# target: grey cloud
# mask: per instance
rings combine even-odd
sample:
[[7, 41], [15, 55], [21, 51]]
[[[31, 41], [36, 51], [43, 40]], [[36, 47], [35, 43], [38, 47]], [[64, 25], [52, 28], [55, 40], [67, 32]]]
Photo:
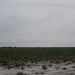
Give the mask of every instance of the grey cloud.
[[1, 11], [0, 16], [1, 16], [0, 19], [0, 46], [28, 46], [26, 47], [31, 46], [53, 46], [51, 47], [56, 46], [75, 46], [74, 43], [75, 45], [74, 37], [75, 39], [75, 14], [74, 16], [75, 12], [75, 1], [73, 0], [72, 1], [68, 0], [51, 0], [53, 1], [47, 0], [48, 1], [44, 0], [35, 0], [37, 1], [33, 0], [6, 0], [8, 1], [4, 0], [0, 0], [0, 7]]

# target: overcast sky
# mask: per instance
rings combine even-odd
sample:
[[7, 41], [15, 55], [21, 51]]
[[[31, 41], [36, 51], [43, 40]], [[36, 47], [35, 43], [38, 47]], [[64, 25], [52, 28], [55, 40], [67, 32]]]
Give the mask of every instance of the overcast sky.
[[29, 47], [75, 47], [75, 0], [0, 0], [0, 46], [12, 46]]

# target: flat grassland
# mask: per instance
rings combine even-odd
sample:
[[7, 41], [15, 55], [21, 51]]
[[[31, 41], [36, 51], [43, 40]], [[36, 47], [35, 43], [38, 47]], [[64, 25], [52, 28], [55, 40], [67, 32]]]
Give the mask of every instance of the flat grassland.
[[70, 48], [72, 47], [67, 48], [69, 47], [55, 47], [51, 48], [45, 47], [38, 47], [34, 48], [34, 47], [29, 48], [17, 47], [18, 48], [14, 47], [1, 47], [0, 50], [0, 64], [2, 62], [9, 61], [7, 62], [16, 61], [29, 61], [34, 62], [41, 61], [45, 61], [58, 62], [73, 61], [75, 61], [75, 48], [74, 47]]
[[75, 75], [75, 48], [73, 47], [0, 47], [0, 75]]

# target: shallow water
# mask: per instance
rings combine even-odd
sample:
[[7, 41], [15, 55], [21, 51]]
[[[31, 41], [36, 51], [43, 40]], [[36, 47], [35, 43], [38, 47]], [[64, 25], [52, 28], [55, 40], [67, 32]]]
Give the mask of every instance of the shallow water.
[[[49, 63], [44, 63], [43, 64], [47, 65], [47, 69], [48, 68], [47, 70], [43, 70], [42, 67], [42, 63], [40, 63], [39, 62], [36, 66], [32, 65], [29, 67], [27, 66], [26, 65], [22, 71], [21, 67], [17, 68], [11, 68], [10, 70], [3, 68], [5, 67], [0, 67], [0, 75], [15, 75], [19, 72], [22, 72], [28, 75], [63, 75], [61, 74], [66, 75], [66, 74], [70, 75], [70, 73], [74, 73], [71, 75], [75, 74], [75, 69], [71, 67], [75, 66], [75, 63], [70, 64], [66, 65], [64, 64], [66, 63], [56, 64], [52, 64], [52, 67], [49, 67], [49, 65], [48, 67]], [[45, 74], [36, 74], [36, 72], [40, 73], [42, 72]], [[64, 67], [68, 68], [65, 70], [63, 70], [63, 66]], [[58, 68], [59, 66], [59, 70]]]

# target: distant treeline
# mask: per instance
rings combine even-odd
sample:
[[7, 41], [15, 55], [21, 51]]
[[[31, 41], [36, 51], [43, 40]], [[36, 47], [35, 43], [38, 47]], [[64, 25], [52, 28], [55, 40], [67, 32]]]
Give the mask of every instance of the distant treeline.
[[5, 61], [10, 61], [8, 62], [17, 61], [26, 61], [24, 62], [29, 61], [33, 62], [44, 61], [59, 62], [71, 61], [75, 62], [75, 47], [0, 47], [0, 63], [4, 62]]
[[71, 49], [75, 48], [75, 47], [23, 47], [11, 46], [2, 46], [4, 47], [0, 47], [1, 48], [50, 48], [48, 49], [54, 48], [58, 48], [56, 49], [60, 48], [64, 49], [65, 48], [69, 48], [67, 49], [71, 48]]

